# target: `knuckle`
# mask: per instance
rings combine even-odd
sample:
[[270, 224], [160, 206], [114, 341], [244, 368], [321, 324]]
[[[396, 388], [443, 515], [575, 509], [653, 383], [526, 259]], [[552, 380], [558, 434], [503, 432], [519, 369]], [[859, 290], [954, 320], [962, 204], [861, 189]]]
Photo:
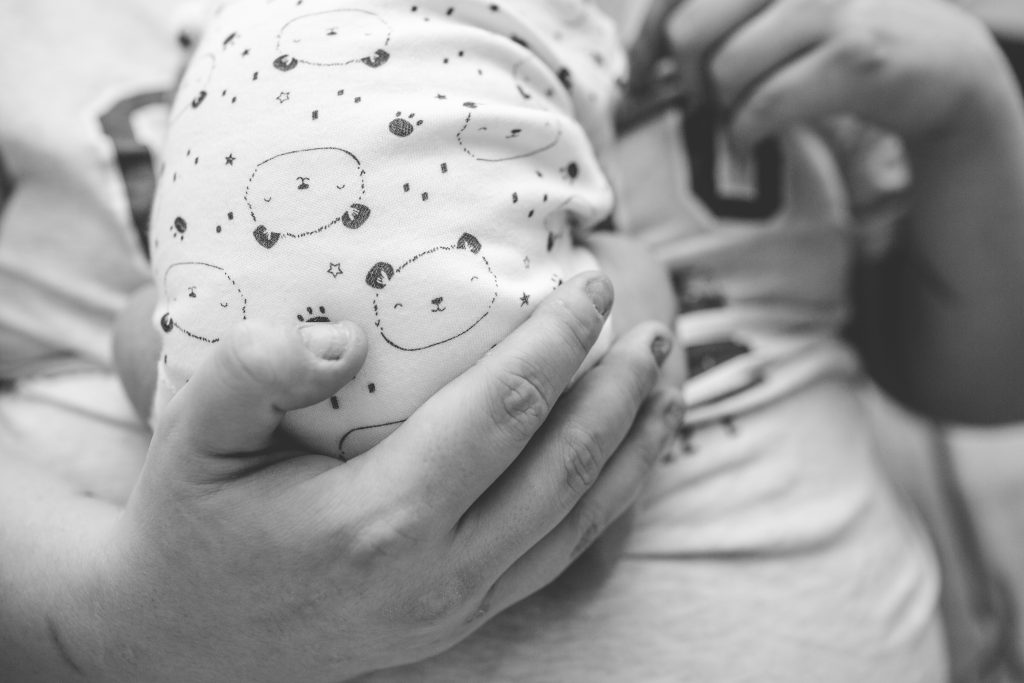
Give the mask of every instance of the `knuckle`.
[[560, 341], [568, 346], [571, 351], [582, 359], [590, 349], [596, 340], [605, 320], [598, 314], [594, 308], [589, 307], [581, 311], [566, 306], [569, 314], [564, 320], [564, 324], [558, 327]]
[[604, 518], [594, 506], [579, 511], [574, 520], [576, 542], [571, 552], [572, 559], [579, 557], [601, 534], [607, 524]]
[[419, 547], [420, 540], [411, 525], [388, 518], [377, 518], [360, 524], [357, 530], [346, 532], [346, 546], [348, 550], [348, 556], [355, 567], [371, 569], [385, 563], [393, 562], [396, 557], [408, 555]]
[[464, 622], [464, 626], [470, 626], [488, 617], [493, 612], [495, 597], [498, 591], [501, 580], [499, 577], [498, 582], [493, 583], [488, 591], [476, 603], [476, 609], [470, 613]]
[[840, 66], [846, 71], [854, 75], [867, 76], [876, 74], [885, 69], [889, 61], [891, 50], [886, 34], [878, 27], [865, 22], [860, 22], [847, 28], [836, 38], [836, 58]]
[[657, 396], [650, 401], [638, 442], [638, 459], [637, 476], [642, 479], [646, 477], [647, 472], [671, 449], [679, 433], [683, 429], [685, 409], [681, 403], [664, 396]]
[[478, 572], [466, 570], [453, 573], [442, 580], [435, 582], [425, 589], [421, 585], [416, 593], [407, 599], [401, 612], [410, 623], [422, 626], [438, 626], [450, 622], [461, 625], [467, 621], [466, 615], [479, 601], [480, 588], [482, 581]]
[[269, 357], [267, 345], [260, 340], [260, 336], [252, 325], [240, 325], [232, 331], [228, 348], [233, 368], [240, 380], [262, 386], [276, 386], [282, 383], [279, 363], [273, 362], [273, 358]]
[[685, 7], [685, 3], [678, 4], [669, 12], [663, 22], [663, 32], [678, 61], [685, 63], [691, 60], [700, 60], [711, 46], [714, 41], [714, 36], [707, 31], [701, 31], [701, 24], [693, 21], [689, 8]]
[[568, 427], [565, 432], [565, 438], [566, 444], [563, 455], [562, 463], [564, 470], [565, 484], [568, 491], [577, 498], [582, 497], [585, 492], [589, 490], [598, 477], [604, 465], [605, 458], [599, 443], [593, 434], [578, 427]]
[[520, 439], [528, 439], [536, 432], [549, 412], [553, 404], [552, 390], [544, 385], [540, 378], [544, 375], [536, 368], [524, 361], [519, 369], [504, 371], [499, 377], [496, 394], [491, 401], [493, 418], [498, 426]]
[[647, 400], [641, 408], [628, 438], [621, 448], [628, 449], [631, 463], [645, 465], [653, 450], [657, 450], [663, 441], [667, 439], [671, 430], [666, 415], [665, 404], [656, 395]]
[[676, 10], [669, 12], [664, 22], [664, 33], [669, 43], [676, 52], [691, 51], [693, 43], [688, 18], [685, 13], [676, 8]]

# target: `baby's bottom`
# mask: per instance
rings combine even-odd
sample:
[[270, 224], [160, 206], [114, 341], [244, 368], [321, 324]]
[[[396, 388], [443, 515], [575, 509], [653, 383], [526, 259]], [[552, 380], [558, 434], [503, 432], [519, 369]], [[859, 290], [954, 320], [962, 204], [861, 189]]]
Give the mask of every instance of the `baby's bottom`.
[[550, 588], [494, 619], [473, 637], [444, 655], [414, 667], [380, 673], [372, 680], [687, 681], [710, 683], [742, 681], [930, 683], [945, 680], [947, 669], [943, 629], [938, 614], [938, 571], [923, 532], [907, 516], [876, 469], [877, 449], [851, 384], [845, 380], [824, 381], [730, 425], [712, 425], [695, 434], [692, 455], [664, 465], [638, 509], [624, 558], [609, 568], [587, 563], [588, 555]]

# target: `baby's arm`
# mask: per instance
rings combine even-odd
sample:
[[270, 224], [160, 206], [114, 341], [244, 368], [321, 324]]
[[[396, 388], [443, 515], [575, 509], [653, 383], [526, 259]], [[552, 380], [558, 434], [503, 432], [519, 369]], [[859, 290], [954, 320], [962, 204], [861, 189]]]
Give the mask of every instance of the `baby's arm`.
[[187, 72], [174, 109], [151, 230], [158, 321], [163, 338], [156, 410], [188, 380], [191, 370], [232, 325], [248, 317], [312, 324], [344, 317], [370, 332], [370, 351], [360, 376], [340, 394], [285, 421], [319, 450], [348, 457], [392, 431], [424, 400], [500, 340], [565, 278], [597, 263], [576, 241], [609, 213], [613, 196], [593, 148], [610, 134], [610, 110], [622, 64], [610, 25], [582, 1], [537, 2], [503, 6], [483, 2], [398, 4], [323, 2], [314, 10], [289, 3], [229, 4], [212, 23]]

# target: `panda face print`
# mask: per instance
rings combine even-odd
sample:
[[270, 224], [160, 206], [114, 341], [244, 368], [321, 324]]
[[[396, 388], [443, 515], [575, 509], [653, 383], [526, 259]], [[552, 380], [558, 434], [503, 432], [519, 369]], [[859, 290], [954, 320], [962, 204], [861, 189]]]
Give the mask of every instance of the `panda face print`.
[[500, 162], [532, 156], [554, 147], [561, 138], [561, 124], [556, 116], [541, 110], [517, 110], [517, 117], [513, 120], [505, 113], [496, 113], [492, 108], [473, 106], [469, 110], [464, 125], [457, 135], [460, 144], [465, 152], [478, 161]]
[[176, 330], [194, 339], [209, 343], [217, 343], [233, 325], [246, 318], [246, 298], [228, 273], [218, 266], [197, 262], [184, 262], [171, 265], [164, 274], [165, 311], [160, 322], [164, 333], [170, 333]]
[[274, 67], [282, 71], [290, 71], [302, 63], [318, 66], [341, 66], [356, 63], [361, 63], [372, 68], [383, 66], [391, 57], [386, 48], [390, 41], [390, 26], [375, 13], [354, 9], [328, 11], [301, 16], [285, 24], [278, 36], [278, 48], [280, 55], [274, 60]]
[[261, 162], [251, 175], [245, 198], [257, 227], [253, 234], [258, 243], [268, 249], [274, 246], [282, 236], [301, 237], [321, 231], [339, 223], [350, 229], [361, 228], [370, 217], [370, 208], [361, 203], [364, 192], [363, 172], [357, 158], [348, 151], [338, 148], [314, 148], [283, 153]]
[[517, 91], [524, 101], [541, 103], [555, 96], [556, 89], [545, 76], [544, 69], [536, 59], [527, 59], [519, 62], [513, 66], [512, 74], [515, 82]]
[[448, 342], [467, 333], [488, 315], [497, 297], [498, 283], [488, 261], [480, 254], [481, 245], [475, 237], [467, 233], [462, 236], [456, 245], [437, 247], [417, 255], [396, 269], [388, 263], [380, 262], [369, 271], [366, 278], [367, 284], [378, 290], [373, 302], [378, 331], [391, 346], [406, 351], [417, 351]]

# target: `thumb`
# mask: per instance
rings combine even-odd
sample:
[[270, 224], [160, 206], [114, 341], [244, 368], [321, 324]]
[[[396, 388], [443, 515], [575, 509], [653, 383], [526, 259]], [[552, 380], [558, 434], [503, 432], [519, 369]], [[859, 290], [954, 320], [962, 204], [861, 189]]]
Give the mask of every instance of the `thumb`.
[[[169, 451], [175, 459], [254, 453], [268, 446], [285, 413], [325, 400], [355, 376], [365, 359], [367, 344], [365, 336], [359, 327], [350, 322], [309, 324], [301, 326], [279, 325], [256, 321], [246, 321], [232, 330], [199, 366], [189, 381], [168, 404], [154, 435], [154, 443]], [[208, 471], [208, 463], [199, 462], [202, 471]], [[227, 474], [222, 472], [214, 476], [221, 478]]]

